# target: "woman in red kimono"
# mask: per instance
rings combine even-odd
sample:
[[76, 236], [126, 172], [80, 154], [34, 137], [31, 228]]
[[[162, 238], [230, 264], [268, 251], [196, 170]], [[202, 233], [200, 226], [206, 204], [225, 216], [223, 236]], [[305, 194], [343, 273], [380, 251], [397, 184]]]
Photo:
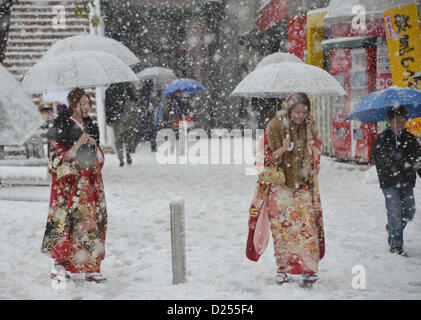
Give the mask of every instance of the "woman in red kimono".
[[69, 273], [85, 273], [85, 281], [101, 282], [107, 280], [100, 274], [100, 265], [105, 255], [105, 239], [107, 227], [107, 213], [101, 172], [104, 162], [103, 152], [99, 144], [99, 132], [98, 127], [88, 115], [91, 109], [92, 103], [88, 94], [83, 89], [75, 88], [68, 94], [69, 111], [63, 111], [55, 121], [54, 126], [55, 133], [49, 135], [54, 138], [49, 158], [48, 170], [52, 177], [51, 193], [47, 223], [41, 251], [55, 260], [54, 268], [51, 275], [52, 279], [65, 282], [71, 279]]
[[317, 136], [311, 115], [309, 98], [303, 92], [290, 95], [283, 108], [268, 124], [261, 142], [261, 156], [264, 162], [264, 168], [260, 174], [255, 195], [250, 208], [249, 229], [246, 254], [250, 260], [257, 261], [266, 248], [269, 237], [270, 229], [273, 237], [277, 270], [276, 281], [281, 284], [289, 281], [288, 274], [301, 274], [305, 285], [313, 283], [317, 280], [318, 264], [325, 252], [322, 212], [317, 176], [319, 171], [320, 157], [323, 147], [321, 141]]

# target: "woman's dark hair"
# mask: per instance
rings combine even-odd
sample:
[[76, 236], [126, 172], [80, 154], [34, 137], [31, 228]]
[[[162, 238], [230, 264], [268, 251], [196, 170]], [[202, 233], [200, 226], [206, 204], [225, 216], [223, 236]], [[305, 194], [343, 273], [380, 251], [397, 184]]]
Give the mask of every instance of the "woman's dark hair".
[[401, 106], [397, 107], [392, 107], [388, 108], [387, 113], [387, 119], [390, 120], [391, 120], [398, 116], [402, 116], [407, 119], [408, 117], [408, 113], [405, 107]]
[[89, 94], [86, 93], [85, 90], [79, 88], [75, 88], [73, 89], [72, 89], [67, 98], [69, 106], [69, 110], [71, 114], [73, 113], [76, 106], [81, 100], [83, 96], [87, 96], [91, 105], [92, 105], [92, 102], [90, 97]]

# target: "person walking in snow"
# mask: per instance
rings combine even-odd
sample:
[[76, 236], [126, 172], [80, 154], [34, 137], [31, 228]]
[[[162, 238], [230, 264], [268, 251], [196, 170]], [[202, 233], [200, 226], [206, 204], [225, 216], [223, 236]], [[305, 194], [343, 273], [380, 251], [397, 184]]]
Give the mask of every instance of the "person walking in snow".
[[318, 265], [325, 252], [322, 210], [318, 185], [318, 173], [323, 146], [321, 140], [317, 137], [311, 113], [311, 104], [307, 95], [303, 93], [293, 93], [284, 104], [284, 109], [279, 111], [268, 124], [261, 141], [262, 147], [260, 151], [264, 160], [264, 168], [260, 174], [255, 195], [250, 207], [249, 230], [246, 253], [247, 257], [253, 261], [257, 261], [266, 248], [269, 236], [269, 229], [271, 230], [274, 243], [274, 251], [277, 267], [276, 282], [280, 284], [289, 282], [289, 274], [302, 274], [304, 285], [310, 285], [318, 280]]
[[132, 162], [131, 156], [130, 154], [134, 152], [132, 139], [133, 137], [136, 118], [138, 113], [136, 100], [133, 85], [129, 83], [116, 83], [118, 84], [113, 84], [106, 90], [105, 105], [105, 111], [107, 124], [112, 127], [114, 135], [115, 145], [118, 158], [120, 162], [120, 167], [124, 167], [124, 148], [126, 155], [126, 162], [129, 166]]
[[403, 256], [408, 256], [403, 247], [404, 242], [403, 233], [408, 222], [412, 220], [415, 214], [415, 202], [413, 190], [416, 182], [416, 172], [421, 178], [421, 147], [415, 136], [408, 132], [405, 128], [408, 117], [408, 111], [402, 106], [396, 107], [390, 107], [387, 112], [387, 127], [377, 138], [372, 147], [370, 161], [375, 164], [379, 180], [380, 186], [384, 195], [387, 214], [387, 223], [386, 227], [388, 234], [388, 241], [390, 248], [390, 252]]
[[55, 121], [54, 125], [57, 129], [54, 138], [56, 144], [52, 145], [52, 152], [48, 166], [49, 172], [52, 177], [51, 192], [48, 217], [42, 245], [41, 252], [54, 259], [55, 263], [51, 278], [56, 281], [65, 283], [71, 280], [70, 273], [85, 273], [85, 281], [101, 282], [107, 280], [100, 272], [101, 261], [105, 258], [105, 239], [107, 227], [107, 212], [101, 171], [104, 164], [104, 155], [99, 143], [99, 132], [97, 124], [88, 116], [92, 106], [91, 98], [84, 90], [75, 88], [68, 95], [69, 111], [63, 111]]
[[139, 105], [139, 109], [136, 115], [136, 121], [133, 137], [133, 151], [136, 147], [143, 138], [150, 141], [151, 152], [155, 152], [156, 150], [155, 137], [156, 135], [154, 119], [154, 82], [151, 80], [146, 80], [139, 92], [137, 100]]
[[162, 121], [167, 127], [172, 128], [175, 132], [178, 137], [178, 131], [180, 128], [180, 123], [186, 116], [186, 104], [183, 98], [184, 92], [183, 90], [178, 90], [170, 95], [168, 103], [168, 109], [163, 113]]
[[151, 137], [151, 148], [152, 152], [156, 152], [157, 150], [157, 143], [156, 139], [158, 131], [161, 127], [161, 121], [164, 110], [164, 108], [161, 95], [161, 90], [158, 90], [155, 95], [153, 101], [154, 110], [153, 115], [153, 123]]

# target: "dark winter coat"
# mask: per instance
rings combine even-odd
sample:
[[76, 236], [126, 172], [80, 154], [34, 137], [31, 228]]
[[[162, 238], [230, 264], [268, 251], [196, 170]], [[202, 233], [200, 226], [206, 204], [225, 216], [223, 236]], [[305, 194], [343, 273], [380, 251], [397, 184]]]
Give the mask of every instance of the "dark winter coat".
[[113, 122], [121, 120], [125, 115], [127, 116], [127, 111], [126, 102], [129, 100], [136, 101], [134, 90], [130, 84], [121, 83], [111, 85], [106, 91], [105, 94], [105, 111], [106, 121], [108, 125], [111, 125]]
[[186, 100], [178, 97], [174, 93], [169, 97], [167, 105], [164, 108], [161, 121], [161, 128], [169, 128], [178, 129], [178, 125], [177, 121], [181, 119], [184, 116], [188, 115], [189, 111], [190, 111]]
[[399, 134], [397, 139], [394, 131], [388, 127], [378, 136], [372, 147], [370, 160], [376, 167], [381, 188], [404, 187], [415, 187], [417, 171], [421, 178], [421, 147], [415, 136], [410, 133], [405, 129]]
[[[70, 112], [64, 111], [60, 115], [54, 122], [54, 129], [56, 130], [55, 139], [59, 145], [66, 147], [68, 149], [72, 147], [84, 132], [89, 134], [95, 139], [98, 146], [99, 146], [99, 129], [97, 124], [89, 117], [83, 118], [84, 131], [70, 119]], [[88, 143], [83, 145], [76, 151], [76, 158], [80, 168], [86, 169], [94, 167], [96, 155], [95, 146]]]

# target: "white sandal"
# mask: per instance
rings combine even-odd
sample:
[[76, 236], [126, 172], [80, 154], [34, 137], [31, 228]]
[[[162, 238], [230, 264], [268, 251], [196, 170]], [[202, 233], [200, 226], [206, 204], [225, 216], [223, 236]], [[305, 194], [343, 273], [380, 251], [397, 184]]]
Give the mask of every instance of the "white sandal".
[[56, 281], [63, 282], [68, 282], [72, 281], [72, 279], [68, 273], [64, 270], [53, 269], [53, 270], [51, 273], [51, 279]]
[[107, 280], [102, 274], [98, 273], [86, 273], [85, 276], [85, 280], [89, 282], [94, 282], [99, 283], [103, 282]]
[[282, 284], [290, 282], [289, 281], [288, 274], [284, 272], [280, 273], [277, 273], [276, 278], [275, 276], [275, 280], [278, 284]]
[[303, 281], [306, 283], [314, 283], [320, 278], [315, 274], [302, 274], [303, 278]]

